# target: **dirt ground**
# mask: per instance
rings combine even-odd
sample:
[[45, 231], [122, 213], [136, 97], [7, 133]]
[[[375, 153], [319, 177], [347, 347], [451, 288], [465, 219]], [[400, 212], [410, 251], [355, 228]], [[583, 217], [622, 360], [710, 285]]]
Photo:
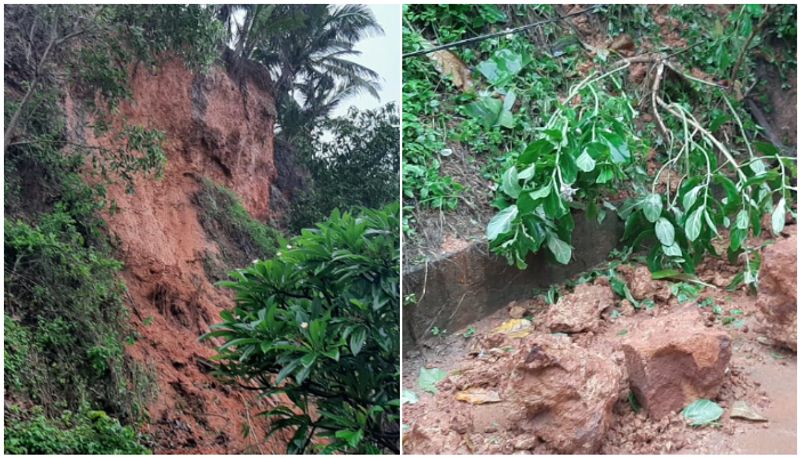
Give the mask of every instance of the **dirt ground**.
[[442, 174], [453, 177], [456, 181], [464, 186], [464, 191], [460, 194], [457, 209], [450, 211], [426, 208], [415, 208], [413, 214], [416, 224], [417, 237], [404, 239], [404, 265], [413, 265], [430, 258], [460, 250], [472, 241], [484, 239], [486, 226], [496, 211], [490, 204], [494, 193], [491, 181], [484, 178], [482, 172], [489, 158], [484, 155], [475, 155], [463, 145], [453, 142], [448, 145], [454, 152], [447, 160], [442, 162]]
[[[650, 419], [644, 408], [635, 413], [629, 399], [630, 390], [626, 378], [613, 409], [612, 419], [598, 454], [796, 454], [797, 359], [795, 353], [781, 348], [765, 336], [756, 304], [757, 297], [743, 288], [729, 292], [723, 287], [709, 287], [702, 289], [698, 296], [680, 303], [675, 295], [668, 293], [673, 283], [667, 280], [655, 281], [646, 276], [630, 277], [635, 266], [618, 268], [618, 272], [626, 272], [631, 288], [654, 291], [655, 306], [635, 309], [625, 300], [618, 301], [614, 309], [603, 311], [599, 324], [585, 331], [570, 334], [567, 338], [579, 347], [603, 355], [624, 369], [625, 364], [620, 347], [627, 332], [640, 324], [696, 304], [709, 329], [725, 331], [731, 338], [732, 356], [718, 394], [713, 400], [725, 409], [725, 414], [716, 424], [700, 427], [688, 426], [678, 411], [657, 421]], [[418, 402], [403, 404], [404, 446], [405, 453], [442, 453], [462, 454], [479, 453], [553, 453], [546, 443], [523, 437], [504, 435], [503, 426], [512, 407], [501, 402], [475, 405], [455, 399], [456, 390], [450, 376], [440, 382], [438, 393], [433, 395], [421, 389], [417, 381], [421, 368], [440, 368], [457, 379], [473, 369], [491, 367], [494, 350], [514, 354], [522, 349], [524, 338], [505, 338], [488, 352], [486, 342], [497, 337], [493, 331], [504, 322], [524, 316], [531, 320], [532, 336], [551, 333], [545, 324], [549, 307], [540, 296], [531, 300], [513, 303], [464, 329], [436, 337], [405, 355], [403, 363], [403, 388], [417, 394]], [[710, 259], [699, 269], [699, 278], [711, 284], [725, 285], [738, 270], [720, 259]], [[742, 401], [768, 420], [763, 423], [729, 417], [735, 401]], [[478, 447], [473, 432], [481, 427], [483, 432], [496, 432], [496, 441], [490, 438]], [[559, 291], [565, 299], [574, 294], [562, 286]], [[464, 427], [463, 417], [474, 419], [469, 428]]]

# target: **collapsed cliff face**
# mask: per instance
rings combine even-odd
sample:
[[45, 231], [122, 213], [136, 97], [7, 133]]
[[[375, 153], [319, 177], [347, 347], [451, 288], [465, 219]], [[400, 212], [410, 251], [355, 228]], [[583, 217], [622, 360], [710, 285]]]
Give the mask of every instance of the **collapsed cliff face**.
[[[151, 436], [156, 453], [265, 453], [284, 450], [280, 440], [262, 445], [266, 423], [255, 415], [269, 406], [251, 393], [221, 384], [211, 373], [207, 360], [215, 354], [213, 342], [199, 342], [199, 338], [218, 318], [221, 310], [234, 306], [231, 294], [214, 287], [204, 271], [204, 257], [219, 254], [219, 244], [203, 231], [193, 197], [199, 190], [199, 180], [205, 177], [234, 191], [252, 216], [264, 222], [280, 216], [271, 210], [270, 201], [277, 175], [273, 152], [275, 104], [268, 85], [254, 77], [238, 77], [217, 66], [204, 75], [191, 73], [181, 62], [168, 61], [154, 73], [142, 68], [133, 69], [131, 79], [132, 99], [122, 104], [114, 118], [114, 129], [125, 123], [163, 130], [167, 165], [161, 179], [137, 177], [133, 194], [127, 193], [123, 184], [109, 186], [108, 197], [119, 209], [106, 215], [110, 235], [118, 242], [118, 256], [126, 265], [122, 276], [128, 287], [132, 323], [140, 338], [129, 349], [130, 354], [152, 372], [159, 392], [147, 408], [150, 419], [142, 431]], [[102, 145], [112, 141], [110, 137], [97, 138], [82, 125], [92, 121], [67, 98], [70, 135], [79, 135], [90, 144]]]

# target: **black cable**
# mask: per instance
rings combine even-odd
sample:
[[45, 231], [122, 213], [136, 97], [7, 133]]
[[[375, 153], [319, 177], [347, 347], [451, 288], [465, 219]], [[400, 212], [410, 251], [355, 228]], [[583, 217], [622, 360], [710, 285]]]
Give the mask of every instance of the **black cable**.
[[430, 48], [407, 53], [402, 56], [404, 58], [422, 55], [442, 50], [465, 45], [508, 34], [513, 34], [550, 23], [561, 21], [573, 17], [593, 12], [605, 5], [595, 5], [584, 10], [566, 15], [540, 21], [526, 25], [493, 33], [474, 37], [452, 42]]

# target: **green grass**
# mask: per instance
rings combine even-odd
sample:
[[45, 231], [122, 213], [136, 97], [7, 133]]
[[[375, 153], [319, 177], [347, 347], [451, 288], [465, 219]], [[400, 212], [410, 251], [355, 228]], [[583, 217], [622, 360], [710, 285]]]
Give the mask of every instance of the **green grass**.
[[211, 257], [204, 262], [210, 277], [219, 277], [218, 271], [244, 266], [255, 259], [267, 259], [275, 255], [283, 236], [279, 231], [251, 217], [234, 192], [205, 178], [200, 181], [201, 189], [193, 199], [199, 209], [200, 222], [210, 239], [220, 244], [223, 266], [217, 266]]

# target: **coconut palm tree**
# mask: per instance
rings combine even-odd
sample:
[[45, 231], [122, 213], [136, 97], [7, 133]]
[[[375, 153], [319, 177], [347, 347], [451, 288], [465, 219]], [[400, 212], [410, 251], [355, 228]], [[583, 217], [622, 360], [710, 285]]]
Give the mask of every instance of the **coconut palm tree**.
[[227, 40], [236, 57], [259, 63], [268, 69], [273, 79], [279, 106], [279, 120], [284, 130], [300, 126], [287, 126], [285, 113], [295, 123], [301, 121], [305, 124], [319, 117], [328, 115], [343, 99], [364, 91], [378, 98], [379, 75], [369, 68], [349, 59], [361, 53], [353, 47], [358, 41], [383, 32], [370, 9], [362, 5], [226, 5], [219, 8], [218, 16], [226, 26], [228, 33]]

